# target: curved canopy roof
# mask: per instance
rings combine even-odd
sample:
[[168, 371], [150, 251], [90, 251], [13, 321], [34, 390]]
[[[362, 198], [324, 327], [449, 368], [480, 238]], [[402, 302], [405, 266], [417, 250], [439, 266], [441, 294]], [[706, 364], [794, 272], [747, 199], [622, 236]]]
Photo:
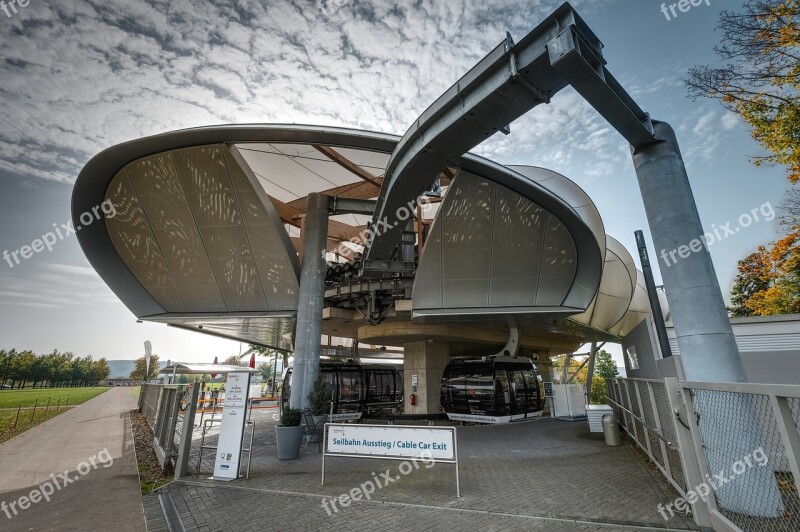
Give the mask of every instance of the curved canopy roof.
[[[109, 148], [92, 159], [80, 173], [73, 195], [73, 218], [78, 228], [80, 215], [107, 200], [113, 203], [117, 214], [76, 233], [88, 259], [108, 285], [138, 318], [282, 349], [291, 350], [299, 284], [300, 229], [304, 222], [307, 193], [319, 192], [340, 198], [368, 200], [379, 196], [387, 163], [399, 137], [379, 133], [312, 126], [257, 125], [198, 128], [149, 137]], [[605, 236], [599, 214], [587, 195], [575, 183], [549, 170], [521, 166], [508, 168], [467, 153], [438, 176], [445, 194], [441, 209], [437, 199], [425, 216], [433, 225], [418, 271], [414, 313], [418, 317], [435, 313], [461, 321], [493, 307], [502, 308], [503, 320], [536, 312], [545, 317], [577, 314], [572, 321], [555, 327], [570, 336], [608, 338], [620, 334], [631, 297], [631, 258], [617, 242]], [[346, 246], [359, 252], [362, 246], [349, 242], [365, 230], [369, 215], [343, 214], [330, 216], [327, 251]], [[482, 250], [488, 250], [489, 269], [470, 271], [442, 267], [432, 274], [437, 242], [449, 250], [454, 266], [467, 264], [455, 255], [472, 252], [474, 267]], [[486, 304], [469, 289], [458, 289], [476, 301], [446, 303], [448, 287], [470, 279], [485, 288]], [[530, 255], [515, 272], [506, 268], [523, 245]], [[483, 211], [497, 228], [504, 219], [510, 229], [487, 232], [478, 211]], [[522, 278], [533, 292], [515, 289]], [[485, 234], [488, 247], [478, 241]]]

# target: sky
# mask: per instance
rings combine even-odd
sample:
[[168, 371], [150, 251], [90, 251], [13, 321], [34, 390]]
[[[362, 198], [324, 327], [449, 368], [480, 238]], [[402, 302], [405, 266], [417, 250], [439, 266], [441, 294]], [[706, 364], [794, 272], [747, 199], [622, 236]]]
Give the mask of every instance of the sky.
[[[402, 135], [425, 108], [510, 33], [518, 41], [561, 2], [530, 0], [372, 2], [356, 0], [254, 1], [120, 0], [60, 1], [33, 0], [0, 13], [0, 252], [17, 250], [70, 219], [71, 186], [85, 163], [100, 151], [118, 143], [176, 129], [232, 123], [293, 123], [354, 127]], [[571, 3], [603, 42], [608, 69], [653, 118], [669, 122], [676, 131], [704, 228], [712, 230], [758, 208], [760, 220], [710, 247], [723, 294], [729, 294], [739, 259], [781, 236], [777, 220], [770, 220], [789, 186], [783, 168], [753, 167], [748, 158], [764, 152], [750, 137], [748, 126], [713, 99], [690, 100], [681, 80], [692, 65], [717, 63], [713, 48], [721, 34], [715, 29], [721, 9], [738, 9], [740, 1], [710, 0], [666, 20], [658, 0], [578, 0]], [[17, 265], [0, 262], [0, 348], [32, 349], [40, 354], [55, 350], [125, 360], [143, 355], [143, 342], [149, 339], [162, 359], [202, 362], [239, 353], [239, 343], [150, 323], [139, 323], [93, 271], [73, 234]], [[569, 87], [512, 124], [510, 135], [490, 138], [473, 151], [502, 163], [544, 166], [577, 182], [596, 203], [608, 234], [620, 240], [635, 258], [634, 230], [645, 229], [652, 259], [656, 260], [627, 143]]]

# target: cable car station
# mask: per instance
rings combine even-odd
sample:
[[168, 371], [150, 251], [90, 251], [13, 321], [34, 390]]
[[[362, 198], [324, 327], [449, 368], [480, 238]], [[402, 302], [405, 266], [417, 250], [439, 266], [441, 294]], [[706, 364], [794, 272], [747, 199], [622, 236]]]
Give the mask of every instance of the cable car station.
[[[86, 165], [74, 186], [73, 218], [108, 200], [117, 214], [76, 233], [92, 266], [137, 319], [264, 346], [293, 355], [293, 366], [284, 374], [281, 410], [306, 409], [318, 375], [333, 389], [330, 419], [324, 430], [356, 430], [361, 421], [386, 419], [391, 426], [458, 425], [464, 505], [480, 520], [493, 510], [506, 511], [504, 496], [539, 516], [565, 516], [534, 483], [561, 492], [555, 498], [582, 497], [581, 473], [603, 488], [602, 475], [624, 484], [612, 467], [629, 476], [633, 494], [620, 485], [607, 487], [618, 499], [651, 506], [622, 519], [600, 509], [601, 518], [571, 515], [576, 522], [681, 528], [719, 527], [746, 514], [779, 523], [792, 506], [767, 468], [756, 468], [716, 492], [714, 503], [690, 501], [691, 512], [662, 520], [654, 505], [687, 493], [713, 471], [760, 446], [757, 414], [748, 401], [726, 406], [712, 397], [719, 392], [769, 396], [782, 424], [796, 388], [750, 389], [708, 249], [704, 249], [662, 270], [665, 292], [648, 282], [647, 250], [627, 250], [605, 227], [593, 200], [569, 177], [541, 167], [501, 164], [469, 152], [497, 132], [515, 137], [512, 122], [538, 105], [546, 105], [569, 85], [591, 104], [629, 144], [655, 249], [674, 249], [704, 234], [675, 135], [668, 123], [649, 117], [611, 74], [598, 37], [567, 3], [518, 40], [506, 37], [414, 121], [403, 136], [334, 127], [276, 124], [232, 125], [182, 130], [126, 142], [101, 152]], [[554, 380], [551, 358], [590, 345], [590, 368], [598, 345], [605, 342], [624, 343], [646, 329], [655, 331], [648, 341], [659, 375], [610, 382], [609, 403], [623, 429], [653, 462], [649, 481], [622, 448], [603, 446], [603, 438], [585, 441], [586, 424], [557, 421], [543, 384]], [[254, 472], [319, 474], [317, 444], [310, 445], [296, 464], [274, 460], [258, 427], [270, 418], [262, 411], [255, 418]], [[425, 467], [396, 481], [423, 489], [428, 481], [442, 490], [398, 496], [403, 504], [451, 505], [451, 485], [425, 476]], [[379, 465], [348, 456], [329, 463], [329, 484], [369, 477]], [[797, 474], [795, 425], [782, 425], [771, 451], [785, 457], [774, 467]], [[666, 316], [681, 355], [672, 357], [659, 346]], [[516, 478], [515, 452], [534, 471], [548, 471], [549, 477]], [[698, 438], [731, 446], [695, 453]], [[270, 491], [269, 474], [245, 480]], [[533, 503], [505, 493], [512, 489], [536, 494]], [[304, 489], [294, 477], [282, 489], [293, 491]], [[389, 487], [373, 497], [392, 501]], [[593, 452], [608, 463], [591, 465]], [[557, 471], [558, 448], [566, 453]], [[594, 488], [593, 497], [613, 503]], [[558, 486], [558, 477], [576, 484]], [[763, 495], [753, 503], [752, 489]]]

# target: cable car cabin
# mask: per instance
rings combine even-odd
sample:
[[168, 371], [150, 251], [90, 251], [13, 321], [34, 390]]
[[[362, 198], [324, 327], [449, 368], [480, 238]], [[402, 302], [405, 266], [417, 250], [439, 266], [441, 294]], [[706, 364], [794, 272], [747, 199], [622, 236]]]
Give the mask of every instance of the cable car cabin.
[[365, 380], [368, 384], [366, 402], [366, 410], [370, 413], [401, 408], [403, 403], [403, 395], [404, 391], [402, 374], [396, 367], [377, 364], [363, 365], [365, 373]]
[[[387, 407], [402, 404], [403, 394], [403, 383], [401, 374], [396, 368], [378, 365], [364, 365], [355, 363], [321, 362], [320, 373], [333, 390], [334, 421], [356, 420], [361, 418], [364, 412], [372, 413]], [[292, 369], [290, 366], [285, 373], [281, 398], [281, 411], [288, 407], [291, 390], [291, 381]]]
[[441, 403], [449, 419], [453, 420], [495, 424], [541, 417], [544, 403], [540, 387], [541, 378], [531, 359], [524, 357], [506, 357], [496, 356], [473, 360], [461, 359], [454, 359], [445, 367], [441, 387]]

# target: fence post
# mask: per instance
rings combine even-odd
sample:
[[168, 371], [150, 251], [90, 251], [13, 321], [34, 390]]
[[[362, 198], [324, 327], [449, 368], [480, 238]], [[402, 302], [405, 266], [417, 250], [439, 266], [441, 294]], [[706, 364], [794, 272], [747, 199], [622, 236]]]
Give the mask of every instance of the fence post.
[[189, 393], [187, 395], [187, 407], [184, 413], [183, 422], [175, 469], [174, 478], [180, 478], [187, 475], [192, 441], [192, 434], [194, 426], [194, 421], [198, 403], [199, 395], [199, 386], [195, 385], [190, 385]]
[[21, 404], [18, 408], [18, 409], [12, 429], [16, 429], [20, 412], [21, 410]]
[[47, 401], [45, 414], [46, 416], [49, 410], [49, 406], [51, 399], [49, 396]]
[[[687, 493], [707, 482], [700, 467], [697, 453], [702, 451], [702, 441], [700, 441], [693, 409], [687, 408], [683, 396], [683, 391], [677, 377], [664, 378], [665, 391], [673, 421], [674, 432], [683, 470]], [[693, 517], [696, 524], [701, 527], [711, 527], [712, 523], [708, 503], [701, 498], [691, 504]], [[710, 492], [707, 496], [710, 500], [714, 495]], [[696, 443], [694, 437], [698, 438]]]
[[31, 424], [33, 422], [35, 415], [36, 409], [38, 405], [38, 399], [36, 399], [35, 403], [32, 410], [32, 414], [30, 420]]

